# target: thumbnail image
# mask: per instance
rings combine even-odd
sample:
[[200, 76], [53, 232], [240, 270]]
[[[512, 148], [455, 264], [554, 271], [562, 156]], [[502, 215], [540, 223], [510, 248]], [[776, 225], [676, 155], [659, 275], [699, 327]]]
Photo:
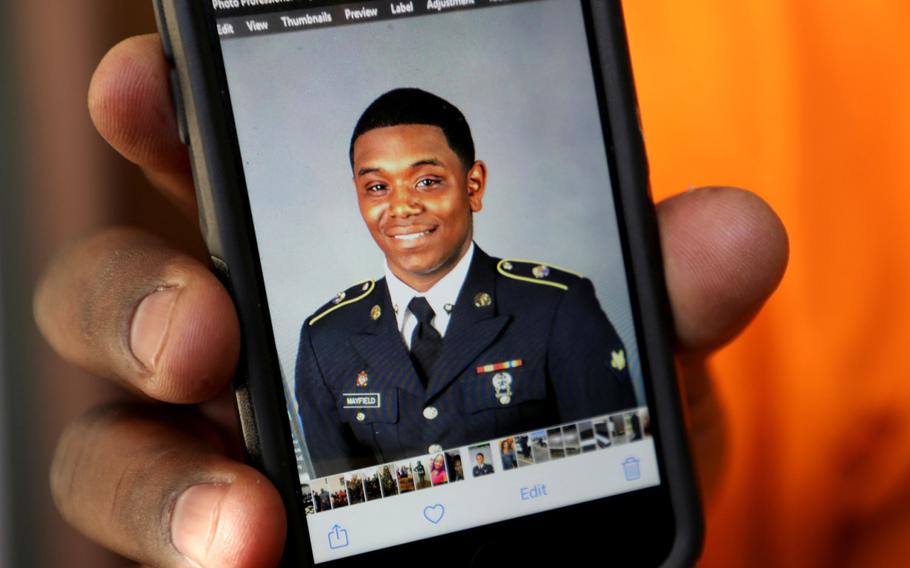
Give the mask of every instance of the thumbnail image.
[[594, 429], [591, 421], [585, 421], [578, 424], [578, 429], [581, 447], [581, 451], [585, 453], [593, 451], [597, 449], [597, 445], [594, 436]]
[[344, 476], [349, 503], [353, 505], [354, 504], [363, 503], [365, 499], [362, 474], [358, 472], [359, 473], [349, 473]]
[[364, 475], [365, 496], [368, 501], [376, 500], [382, 498], [382, 494], [378, 468], [373, 468], [366, 471]]
[[315, 513], [314, 501], [309, 484], [303, 484], [301, 490], [302, 488], [302, 500], [304, 512], [307, 516]]
[[405, 462], [397, 463], [396, 474], [398, 481], [399, 489], [401, 493], [405, 493], [413, 491], [416, 489], [415, 483], [409, 463]]
[[515, 445], [518, 463], [519, 466], [523, 466], [532, 465], [534, 462], [532, 455], [532, 451], [529, 438], [527, 435], [515, 436]]
[[469, 454], [473, 465], [472, 470], [472, 476], [476, 478], [482, 476], [492, 474], [495, 472], [492, 462], [491, 449], [489, 444], [474, 446], [469, 449]]
[[550, 450], [550, 459], [558, 459], [565, 456], [565, 451], [563, 443], [563, 436], [561, 428], [558, 427], [547, 430], [548, 445]]
[[396, 479], [392, 471], [392, 466], [386, 464], [379, 467], [379, 476], [383, 497], [390, 497], [398, 494], [398, 487]]
[[432, 486], [430, 479], [430, 471], [431, 465], [427, 456], [425, 456], [420, 458], [412, 459], [411, 464], [411, 469], [414, 480], [415, 486], [417, 490], [428, 488]]
[[453, 450], [446, 452], [446, 460], [449, 477], [450, 482], [454, 482], [464, 480], [464, 472], [462, 456], [460, 450]]
[[320, 512], [331, 510], [332, 506], [331, 501], [331, 496], [327, 479], [319, 479], [311, 482], [311, 487], [313, 495], [313, 500], [315, 511]]
[[580, 454], [580, 443], [577, 426], [573, 424], [573, 425], [564, 426], [562, 429], [565, 452], [566, 456], [572, 456]]
[[651, 436], [651, 418], [646, 407], [629, 413], [629, 418], [631, 423], [632, 433], [632, 440], [640, 440]]
[[328, 488], [331, 496], [332, 508], [335, 509], [348, 506], [347, 491], [344, 476], [342, 475], [337, 475], [328, 478]]
[[529, 444], [531, 448], [532, 457], [534, 463], [540, 463], [549, 461], [550, 455], [548, 444], [547, 433], [542, 430], [530, 434], [529, 439]]
[[518, 465], [514, 438], [510, 437], [504, 439], [499, 442], [500, 455], [504, 470], [516, 469]]
[[624, 415], [613, 415], [608, 418], [608, 423], [610, 426], [612, 443], [616, 445], [624, 444], [627, 440], [627, 434]]
[[446, 456], [442, 453], [434, 455], [431, 459], [430, 476], [433, 487], [434, 486], [440, 485], [448, 483], [448, 475], [446, 467]]
[[637, 441], [643, 439], [643, 424], [638, 412], [634, 411], [626, 414], [627, 431], [631, 431], [630, 441]]
[[593, 423], [594, 428], [594, 432], [597, 448], [601, 449], [609, 447], [611, 444], [608, 425], [606, 420], [598, 420]]

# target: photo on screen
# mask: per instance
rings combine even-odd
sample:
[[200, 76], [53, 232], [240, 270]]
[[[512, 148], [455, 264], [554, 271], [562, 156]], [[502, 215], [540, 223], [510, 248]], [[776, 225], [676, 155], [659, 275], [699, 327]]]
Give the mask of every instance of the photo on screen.
[[343, 474], [337, 476], [332, 476], [328, 478], [328, 490], [331, 496], [332, 509], [337, 509], [348, 506], [347, 488]]
[[332, 500], [327, 478], [311, 481], [311, 486], [315, 512], [320, 512], [327, 511], [332, 509]]
[[[579, 13], [558, 2], [528, 2], [512, 6], [397, 20], [392, 34], [383, 22], [224, 41], [224, 59], [265, 287], [294, 430], [301, 447], [300, 470], [312, 479], [413, 457], [427, 451], [427, 440], [407, 429], [440, 411], [419, 404], [429, 370], [409, 356], [413, 334], [398, 314], [417, 313], [399, 284], [417, 290], [415, 276], [436, 261], [461, 279], [455, 296], [428, 308], [449, 323], [441, 342], [460, 345], [481, 336], [468, 324], [477, 313], [495, 312], [511, 318], [497, 334], [458, 366], [457, 376], [441, 379], [473, 404], [460, 418], [468, 427], [439, 430], [432, 444], [451, 448], [590, 418], [591, 397], [597, 397], [598, 414], [623, 411], [644, 401], [633, 323], [605, 143], [590, 66], [561, 63], [590, 60], [585, 35], [577, 33]], [[559, 354], [562, 374], [592, 386], [563, 389], [544, 362], [549, 351]], [[390, 220], [387, 206], [406, 186], [413, 199]], [[619, 379], [615, 393], [599, 388], [605, 372]], [[567, 415], [553, 413], [556, 404], [539, 404], [544, 396], [553, 396]], [[511, 413], [511, 420], [485, 420], [489, 412]], [[554, 344], [529, 348], [539, 335]], [[557, 302], [564, 292], [578, 298], [574, 303]], [[375, 340], [362, 340], [363, 332], [374, 332]], [[553, 458], [565, 453], [561, 441]], [[548, 333], [552, 321], [559, 333]]]
[[392, 466], [388, 464], [385, 464], [379, 467], [379, 476], [383, 497], [388, 497], [396, 495], [399, 493], [397, 481]]
[[534, 463], [529, 436], [526, 435], [515, 436], [515, 445], [518, 463], [519, 467], [531, 465]]
[[518, 460], [515, 439], [513, 436], [500, 440], [498, 444], [503, 470], [507, 470], [516, 469], [518, 466]]
[[349, 473], [344, 476], [346, 489], [347, 489], [348, 500], [351, 505], [361, 503], [365, 501], [365, 495], [362, 474], [358, 472], [356, 473]]
[[542, 430], [530, 433], [530, 444], [534, 463], [542, 463], [550, 460], [550, 455], [547, 432]]
[[430, 469], [430, 479], [433, 486], [443, 485], [448, 483], [449, 479], [446, 463], [446, 456], [442, 453], [433, 455], [430, 459], [431, 466]]
[[626, 421], [631, 434], [630, 441], [636, 441], [644, 439], [644, 424], [641, 415], [636, 411], [634, 411], [626, 414]]
[[551, 459], [559, 459], [565, 457], [565, 450], [562, 429], [558, 427], [547, 430], [548, 447], [549, 447]]
[[364, 473], [364, 484], [366, 500], [370, 501], [377, 500], [382, 498], [382, 491], [378, 468], [371, 468]]
[[611, 441], [609, 425], [606, 419], [596, 420], [593, 423], [596, 441], [598, 449], [603, 449], [611, 446]]
[[594, 430], [592, 421], [583, 421], [578, 424], [578, 429], [582, 454], [594, 451], [598, 448], [594, 437]]
[[446, 452], [446, 461], [450, 482], [462, 481], [465, 478], [464, 473], [464, 464], [461, 450], [451, 450]]
[[614, 445], [620, 445], [624, 444], [628, 441], [629, 437], [626, 427], [626, 415], [622, 414], [613, 415], [608, 418], [608, 423], [610, 424], [611, 434], [611, 440]]
[[414, 491], [416, 487], [415, 481], [411, 471], [411, 465], [407, 462], [401, 462], [396, 465], [396, 474], [400, 493], [406, 493]]
[[571, 456], [578, 455], [581, 449], [577, 426], [573, 424], [562, 427], [563, 435], [563, 439], [565, 450], [565, 456]]
[[310, 515], [316, 512], [313, 496], [311, 489], [308, 483], [301, 486], [302, 500], [302, 506], [305, 514]]
[[477, 478], [493, 474], [495, 470], [492, 459], [492, 453], [490, 444], [483, 444], [470, 447], [469, 451], [472, 467], [471, 466], [472, 477]]
[[414, 480], [415, 488], [418, 490], [429, 488], [433, 485], [430, 478], [431, 464], [428, 456], [422, 456], [419, 458], [415, 459], [410, 462], [411, 472]]

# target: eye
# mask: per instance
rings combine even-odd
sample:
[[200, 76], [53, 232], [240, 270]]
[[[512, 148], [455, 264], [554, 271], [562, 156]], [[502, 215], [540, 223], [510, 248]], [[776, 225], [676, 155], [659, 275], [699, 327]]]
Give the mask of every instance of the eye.
[[438, 178], [423, 178], [417, 182], [416, 186], [420, 188], [429, 188], [437, 186], [442, 183], [442, 179]]
[[378, 193], [386, 190], [387, 186], [382, 183], [371, 183], [373, 184], [368, 184], [365, 188], [366, 193]]

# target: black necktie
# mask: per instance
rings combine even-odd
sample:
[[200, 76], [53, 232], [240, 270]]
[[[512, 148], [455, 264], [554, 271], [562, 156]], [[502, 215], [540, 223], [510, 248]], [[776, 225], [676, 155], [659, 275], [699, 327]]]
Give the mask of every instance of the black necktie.
[[408, 308], [414, 315], [418, 322], [411, 337], [411, 356], [418, 374], [425, 387], [429, 384], [429, 374], [440, 352], [442, 344], [442, 338], [436, 329], [431, 324], [432, 319], [436, 314], [424, 297], [414, 297], [409, 303]]

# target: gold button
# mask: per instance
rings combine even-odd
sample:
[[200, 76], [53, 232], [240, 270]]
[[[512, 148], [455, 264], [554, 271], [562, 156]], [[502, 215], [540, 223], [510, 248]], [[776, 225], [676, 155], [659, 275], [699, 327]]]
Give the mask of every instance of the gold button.
[[432, 406], [428, 406], [423, 411], [423, 416], [428, 420], [432, 420], [437, 417], [439, 413], [437, 408]]
[[358, 412], [356, 415], [356, 420], [360, 422], [363, 422], [366, 418], [366, 417], [365, 413], [361, 412]]

